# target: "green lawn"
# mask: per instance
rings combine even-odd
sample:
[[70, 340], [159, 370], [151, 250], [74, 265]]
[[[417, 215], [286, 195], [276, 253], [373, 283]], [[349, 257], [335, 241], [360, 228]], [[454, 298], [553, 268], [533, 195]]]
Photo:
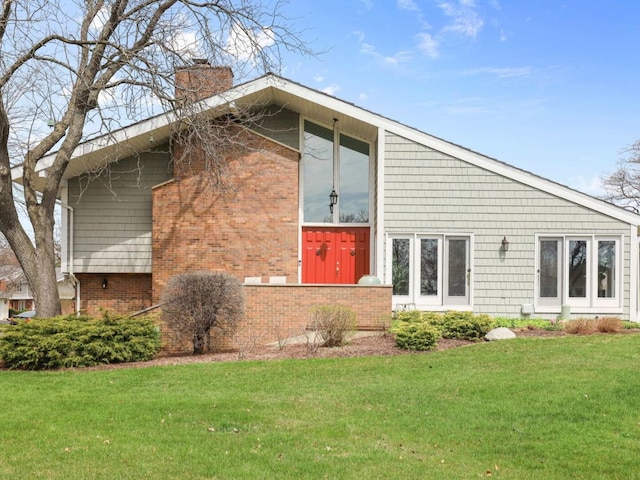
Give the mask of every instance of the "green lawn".
[[0, 372], [0, 478], [5, 479], [394, 479], [460, 479], [486, 477], [520, 479], [640, 479], [640, 335], [537, 338], [485, 343], [442, 352], [392, 357], [204, 364], [106, 371]]

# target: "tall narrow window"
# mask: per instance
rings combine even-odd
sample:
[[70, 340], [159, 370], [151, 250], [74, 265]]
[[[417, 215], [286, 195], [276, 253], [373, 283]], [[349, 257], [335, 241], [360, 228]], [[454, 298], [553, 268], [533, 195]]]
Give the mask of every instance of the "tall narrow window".
[[598, 276], [597, 280], [598, 284], [598, 298], [612, 298], [616, 296], [615, 280], [616, 278], [616, 242], [612, 240], [607, 240], [605, 241], [598, 241]]
[[340, 171], [339, 196], [339, 223], [369, 223], [369, 144], [344, 135], [340, 135]]
[[466, 240], [462, 239], [454, 239], [448, 241], [449, 246], [448, 265], [448, 296], [453, 297], [462, 297], [466, 295], [466, 274], [467, 267]]
[[559, 295], [559, 241], [554, 239], [552, 240], [541, 240], [540, 245], [540, 258], [539, 281], [540, 297], [547, 298], [557, 298]]
[[[308, 223], [329, 223], [368, 224], [370, 217], [369, 211], [370, 197], [370, 147], [368, 143], [305, 120], [304, 126], [303, 167], [303, 201], [304, 221]], [[336, 205], [329, 207], [329, 195], [334, 189], [338, 196]]]
[[393, 295], [406, 296], [410, 294], [410, 239], [392, 239], [392, 271]]
[[303, 161], [304, 185], [304, 222], [331, 222], [329, 207], [329, 195], [333, 187], [333, 131], [312, 123], [305, 121]]
[[420, 296], [434, 296], [438, 295], [438, 283], [439, 279], [438, 274], [438, 239], [424, 238], [421, 241], [421, 255]]
[[570, 240], [568, 252], [569, 257], [568, 260], [569, 264], [568, 271], [568, 285], [569, 297], [583, 298], [587, 297], [587, 270], [588, 266], [587, 261], [588, 252], [587, 247], [587, 241], [583, 240]]

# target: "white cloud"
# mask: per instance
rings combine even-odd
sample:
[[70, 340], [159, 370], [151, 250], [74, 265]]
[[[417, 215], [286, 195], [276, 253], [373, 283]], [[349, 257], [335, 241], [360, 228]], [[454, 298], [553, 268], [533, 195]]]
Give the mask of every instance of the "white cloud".
[[483, 74], [492, 75], [501, 78], [518, 78], [531, 76], [533, 70], [532, 67], [527, 66], [523, 67], [504, 67], [500, 68], [492, 67], [487, 67], [467, 70], [463, 72], [466, 75], [476, 75]]
[[367, 93], [363, 92], [359, 94], [358, 98], [363, 101], [367, 100], [369, 97], [369, 95]]
[[579, 175], [580, 176], [570, 177], [568, 185], [574, 189], [587, 194], [598, 197], [603, 196], [605, 192], [600, 175], [587, 176]]
[[397, 0], [397, 4], [398, 6], [401, 10], [416, 11], [420, 11], [419, 7], [418, 6], [414, 0]]
[[373, 57], [380, 64], [388, 66], [394, 66], [406, 63], [411, 60], [411, 53], [407, 51], [399, 51], [392, 55], [384, 55], [378, 52], [374, 45], [371, 44], [364, 41], [364, 35], [360, 32], [355, 32], [358, 37], [358, 40], [360, 44], [360, 52]]
[[175, 31], [172, 36], [166, 40], [169, 45], [174, 51], [178, 52], [185, 57], [198, 58], [203, 56], [202, 50], [195, 33], [184, 30]]
[[370, 10], [373, 8], [374, 4], [373, 5], [373, 0], [360, 0], [360, 2], [363, 6], [365, 9]]
[[244, 28], [240, 24], [235, 24], [231, 29], [227, 44], [227, 51], [236, 58], [242, 61], [251, 61], [263, 49], [272, 46], [275, 42], [273, 31], [265, 27], [258, 31], [250, 31]]
[[338, 91], [340, 90], [340, 86], [339, 85], [334, 83], [320, 90], [323, 92], [329, 95], [335, 96]]
[[449, 31], [469, 37], [475, 38], [484, 25], [484, 21], [473, 8], [475, 7], [475, 3], [471, 0], [462, 0], [457, 4], [446, 2], [442, 2], [438, 4], [444, 14], [451, 18], [452, 22], [444, 27], [443, 31]]
[[436, 58], [439, 56], [438, 45], [438, 41], [431, 36], [430, 34], [425, 32], [418, 35], [420, 42], [418, 46], [420, 50], [427, 54], [430, 58]]
[[107, 6], [103, 6], [97, 13], [93, 19], [90, 25], [90, 29], [96, 32], [98, 32], [103, 28], [107, 21], [109, 17], [110, 12], [110, 8]]
[[320, 82], [324, 81], [324, 77], [321, 75], [320, 74], [316, 74], [314, 77], [314, 81], [318, 83], [322, 83]]

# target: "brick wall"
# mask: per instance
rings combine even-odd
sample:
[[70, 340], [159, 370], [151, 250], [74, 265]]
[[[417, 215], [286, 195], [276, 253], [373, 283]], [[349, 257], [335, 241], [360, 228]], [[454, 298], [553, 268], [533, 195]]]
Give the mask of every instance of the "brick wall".
[[181, 100], [183, 99], [189, 102], [200, 100], [230, 89], [233, 85], [233, 74], [231, 68], [225, 67], [211, 66], [207, 61], [200, 61], [197, 63], [176, 69], [175, 76], [175, 98]]
[[[246, 303], [246, 315], [234, 337], [230, 338], [217, 335], [212, 336], [212, 347], [218, 351], [249, 349], [253, 345], [262, 345], [275, 342], [279, 340], [303, 334], [309, 323], [311, 308], [324, 305], [339, 305], [349, 307], [355, 312], [358, 329], [364, 330], [379, 329], [390, 319], [392, 286], [338, 285], [303, 285], [299, 284], [281, 285], [258, 284], [254, 285], [246, 284], [244, 288]], [[164, 324], [162, 328], [164, 354], [190, 353], [193, 347], [187, 342], [179, 344]]]
[[[100, 315], [100, 308], [118, 314], [132, 313], [151, 306], [151, 274], [82, 274], [75, 274], [80, 282], [81, 291], [80, 296], [81, 303], [80, 307], [83, 314]], [[107, 279], [107, 286], [103, 289], [102, 282]]]
[[242, 280], [248, 276], [266, 279], [270, 276], [286, 276], [288, 282], [297, 282], [298, 220], [298, 153], [263, 137], [249, 132], [242, 132], [242, 152], [234, 151], [235, 156], [228, 160], [226, 175], [231, 183], [227, 191], [219, 191], [210, 181], [207, 172], [185, 178], [178, 178], [157, 187], [153, 191], [152, 257], [153, 261], [153, 302], [157, 303], [167, 280], [174, 275], [189, 271], [225, 271]]

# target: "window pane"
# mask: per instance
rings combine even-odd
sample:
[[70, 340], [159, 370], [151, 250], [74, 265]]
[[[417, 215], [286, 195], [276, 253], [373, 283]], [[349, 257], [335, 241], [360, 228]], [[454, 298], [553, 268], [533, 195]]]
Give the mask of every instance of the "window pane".
[[420, 295], [425, 296], [434, 296], [438, 294], [438, 239], [421, 239], [421, 276]]
[[615, 257], [616, 253], [616, 241], [598, 241], [598, 297], [603, 298], [614, 298], [616, 294], [615, 289], [615, 280], [616, 272], [615, 267], [616, 261]]
[[393, 239], [392, 244], [392, 273], [393, 295], [409, 295], [410, 275], [410, 239]]
[[578, 298], [586, 298], [587, 294], [587, 241], [583, 240], [570, 240], [569, 245], [569, 297]]
[[558, 298], [558, 292], [559, 252], [558, 248], [560, 243], [556, 240], [540, 240], [540, 262], [539, 279], [540, 283], [539, 287], [540, 293], [540, 297], [545, 298]]
[[340, 135], [340, 173], [339, 206], [340, 210], [339, 221], [343, 223], [368, 223], [369, 219], [369, 144], [344, 135]]
[[447, 241], [449, 245], [448, 252], [448, 296], [453, 297], [462, 297], [466, 295], [466, 283], [467, 257], [466, 240], [462, 239], [452, 239]]
[[304, 222], [320, 222], [331, 223], [332, 219], [329, 208], [329, 196], [333, 187], [333, 131], [307, 121], [304, 122], [304, 149], [303, 153], [304, 189]]

